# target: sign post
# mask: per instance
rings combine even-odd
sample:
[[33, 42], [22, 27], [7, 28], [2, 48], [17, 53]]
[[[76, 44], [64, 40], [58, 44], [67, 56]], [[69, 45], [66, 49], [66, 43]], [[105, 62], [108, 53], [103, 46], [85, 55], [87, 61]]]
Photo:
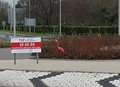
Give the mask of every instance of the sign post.
[[37, 65], [39, 62], [39, 54], [37, 52], [36, 56], [37, 60]]
[[16, 66], [16, 53], [13, 54], [14, 58], [14, 63]]
[[14, 55], [14, 64], [16, 64], [16, 54], [19, 53], [36, 53], [36, 57], [37, 63], [38, 65], [38, 62], [39, 58], [38, 60], [39, 56], [38, 53], [41, 53], [41, 37], [15, 37], [11, 38], [11, 53], [15, 54]]

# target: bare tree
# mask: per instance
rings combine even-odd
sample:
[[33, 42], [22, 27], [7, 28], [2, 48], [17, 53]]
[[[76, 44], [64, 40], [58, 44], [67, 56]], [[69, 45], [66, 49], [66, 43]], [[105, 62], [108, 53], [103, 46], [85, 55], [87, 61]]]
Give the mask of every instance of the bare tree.
[[0, 22], [5, 21], [7, 21], [8, 17], [8, 11], [7, 13], [8, 3], [2, 2], [0, 0]]
[[[62, 0], [62, 24], [69, 25], [109, 25], [118, 24], [117, 19], [118, 21], [118, 0], [86, 0]], [[31, 3], [31, 10], [30, 8], [31, 17], [33, 17], [37, 18], [37, 23], [40, 24], [47, 25], [58, 24], [59, 22], [59, 0], [30, 0]], [[29, 6], [27, 5], [27, 9], [26, 14], [28, 14], [28, 12]], [[21, 0], [27, 3], [28, 5], [28, 2], [29, 0]]]

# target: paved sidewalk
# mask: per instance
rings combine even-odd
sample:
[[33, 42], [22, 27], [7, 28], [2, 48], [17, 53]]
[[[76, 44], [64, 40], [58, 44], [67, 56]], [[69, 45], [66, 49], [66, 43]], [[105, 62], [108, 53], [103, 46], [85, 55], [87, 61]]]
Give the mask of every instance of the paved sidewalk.
[[0, 60], [0, 69], [7, 69], [22, 70], [28, 70], [43, 71], [78, 71], [93, 72], [107, 72], [116, 73], [120, 73], [120, 60], [104, 60], [92, 61], [76, 60], [59, 60], [41, 59], [39, 60], [39, 64], [36, 64], [36, 60], [30, 59], [21, 59], [23, 60], [19, 59], [21, 60], [17, 60], [17, 64], [15, 65], [14, 66], [14, 61], [12, 60]]
[[0, 87], [120, 87], [120, 75], [119, 73], [113, 74], [115, 73], [94, 73], [78, 72], [42, 72], [34, 71], [36, 72], [32, 71], [24, 71], [8, 70], [3, 70], [5, 71], [0, 71]]

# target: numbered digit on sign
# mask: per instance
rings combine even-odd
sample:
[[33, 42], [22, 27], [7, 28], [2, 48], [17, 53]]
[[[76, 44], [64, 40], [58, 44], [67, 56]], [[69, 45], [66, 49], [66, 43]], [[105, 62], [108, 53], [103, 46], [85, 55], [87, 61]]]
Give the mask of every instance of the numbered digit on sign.
[[35, 43], [31, 42], [33, 43], [30, 43], [30, 46], [33, 47], [35, 46]]
[[29, 42], [26, 42], [25, 45], [25, 47], [29, 47]]
[[20, 43], [20, 47], [23, 47], [24, 45], [24, 43]]

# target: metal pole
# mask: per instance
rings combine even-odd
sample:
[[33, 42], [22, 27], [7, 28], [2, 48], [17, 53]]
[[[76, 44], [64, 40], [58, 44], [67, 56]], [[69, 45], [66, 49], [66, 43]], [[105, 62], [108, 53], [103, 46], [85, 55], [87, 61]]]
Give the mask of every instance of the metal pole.
[[10, 20], [10, 31], [13, 32], [13, 7], [11, 7], [9, 8], [10, 12], [9, 18]]
[[16, 53], [13, 54], [14, 58], [14, 63], [16, 66]]
[[15, 1], [17, 0], [13, 0], [13, 25], [14, 33], [14, 37], [16, 37], [16, 14]]
[[[15, 0], [13, 0], [13, 25], [14, 33], [14, 37], [16, 37], [16, 9], [15, 4]], [[16, 66], [16, 54], [15, 53], [13, 54], [14, 58], [14, 63]]]
[[62, 26], [61, 21], [61, 17], [62, 19], [61, 14], [61, 0], [60, 1], [60, 12], [59, 23], [59, 35], [61, 36], [62, 35], [61, 30], [61, 24]]
[[[31, 3], [30, 0], [29, 1], [29, 20], [31, 18], [31, 14], [30, 11], [31, 7]], [[29, 26], [29, 32], [31, 32], [31, 26]]]
[[119, 2], [118, 7], [118, 18], [119, 16], [118, 22], [119, 26], [118, 24], [118, 34], [120, 37], [120, 0], [118, 0], [118, 4]]
[[36, 60], [38, 61], [36, 61], [38, 65], [39, 61], [39, 55], [40, 54], [36, 53], [36, 57], [37, 59]]

